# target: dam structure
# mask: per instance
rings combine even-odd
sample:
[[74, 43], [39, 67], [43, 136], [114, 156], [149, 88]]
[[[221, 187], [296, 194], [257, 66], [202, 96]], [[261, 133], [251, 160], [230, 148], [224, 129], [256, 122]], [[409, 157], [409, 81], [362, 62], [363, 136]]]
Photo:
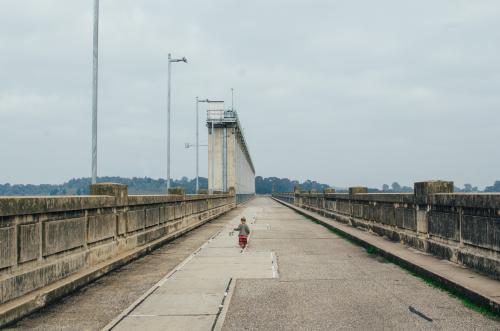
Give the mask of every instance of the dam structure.
[[[500, 193], [454, 193], [454, 182], [445, 180], [432, 180], [414, 183], [414, 191], [407, 193], [369, 193], [366, 186], [352, 186], [345, 194], [328, 187], [322, 192], [295, 187], [293, 192], [274, 192], [272, 196], [255, 196], [255, 170], [237, 112], [226, 108], [223, 101], [210, 101], [207, 111], [208, 149], [208, 189], [188, 195], [181, 186], [156, 195], [131, 195], [126, 184], [99, 183], [90, 185], [90, 195], [62, 196], [0, 196], [0, 330], [215, 330], [228, 331], [245, 329], [254, 330], [329, 330], [336, 329], [371, 330], [403, 329], [414, 330], [500, 330]], [[244, 216], [250, 229], [247, 247], [240, 247], [237, 227]]]
[[223, 101], [209, 102], [207, 113], [208, 143], [208, 186], [209, 192], [228, 192], [230, 188], [234, 188], [236, 195], [236, 202], [241, 203], [255, 196], [255, 170], [238, 116], [237, 112], [233, 109], [225, 110]]

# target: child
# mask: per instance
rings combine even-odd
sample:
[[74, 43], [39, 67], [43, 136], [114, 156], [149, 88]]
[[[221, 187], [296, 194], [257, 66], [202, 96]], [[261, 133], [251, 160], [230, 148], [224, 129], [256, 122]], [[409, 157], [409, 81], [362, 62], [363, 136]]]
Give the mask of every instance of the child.
[[239, 231], [239, 245], [243, 251], [247, 244], [247, 238], [250, 233], [250, 230], [247, 224], [246, 223], [246, 218], [244, 217], [241, 218], [241, 223], [238, 227], [233, 230], [235, 231]]

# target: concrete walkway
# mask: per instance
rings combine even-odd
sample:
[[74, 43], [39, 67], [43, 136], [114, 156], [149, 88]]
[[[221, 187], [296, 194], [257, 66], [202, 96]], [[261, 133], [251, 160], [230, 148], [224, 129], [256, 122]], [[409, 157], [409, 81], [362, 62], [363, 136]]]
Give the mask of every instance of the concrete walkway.
[[445, 259], [441, 259], [410, 247], [408, 247], [397, 242], [390, 241], [363, 230], [339, 222], [331, 218], [326, 217], [312, 211], [297, 207], [282, 201], [280, 203], [311, 217], [320, 223], [335, 228], [351, 238], [376, 249], [380, 255], [386, 256], [392, 260], [412, 267], [412, 270], [417, 270], [422, 273], [423, 272], [434, 280], [438, 280], [449, 288], [456, 290], [460, 293], [467, 293], [469, 298], [474, 298], [484, 306], [494, 307], [497, 312], [500, 307], [500, 282], [475, 272], [469, 268], [459, 265]]
[[[365, 330], [400, 329], [423, 330], [431, 329], [456, 330], [499, 330], [500, 323], [467, 308], [459, 301], [445, 292], [432, 287], [393, 264], [375, 256], [367, 254], [365, 250], [337, 236], [324, 227], [310, 221], [286, 207], [268, 198], [257, 198], [241, 209], [228, 226], [197, 252], [151, 289], [141, 299], [122, 313], [110, 326], [114, 326], [113, 330], [218, 330], [319, 330], [348, 329]], [[229, 235], [231, 228], [236, 225], [240, 215], [245, 215], [249, 221], [252, 233], [247, 251], [241, 253], [237, 246], [237, 237]], [[273, 260], [277, 258], [278, 270]], [[257, 220], [252, 224], [254, 215]]]
[[234, 280], [239, 279], [252, 278], [263, 279], [277, 277], [276, 263], [273, 253], [269, 250], [254, 251], [240, 250], [238, 246], [237, 235], [233, 230], [239, 223], [240, 217], [244, 214], [248, 220], [249, 225], [255, 230], [264, 226], [253, 221], [262, 211], [262, 207], [255, 204], [241, 210], [242, 214], [236, 216], [216, 235], [197, 251], [180, 264], [175, 270], [168, 274], [112, 322], [104, 329], [123, 330], [210, 330], [223, 320], [219, 319], [226, 296]]
[[409, 330], [500, 330], [500, 323], [467, 308], [460, 301], [443, 291], [434, 288], [395, 265], [373, 255], [367, 254], [365, 250], [339, 237], [324, 227], [314, 223], [284, 206], [268, 198], [258, 198], [251, 204], [263, 208], [258, 218], [258, 224], [270, 224], [265, 228], [254, 229], [248, 252], [276, 252], [279, 269], [279, 279], [237, 279], [235, 289], [229, 301], [229, 307], [222, 330], [337, 330], [341, 329], [368, 330], [402, 329]]

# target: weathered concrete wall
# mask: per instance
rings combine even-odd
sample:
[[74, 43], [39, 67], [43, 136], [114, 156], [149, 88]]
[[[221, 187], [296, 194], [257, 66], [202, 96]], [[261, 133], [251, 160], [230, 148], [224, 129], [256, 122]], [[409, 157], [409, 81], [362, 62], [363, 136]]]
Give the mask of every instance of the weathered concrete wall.
[[2, 305], [38, 289], [43, 288], [78, 272], [84, 271], [108, 260], [126, 255], [129, 251], [194, 227], [220, 215], [235, 207], [235, 196], [226, 194], [216, 195], [170, 195], [128, 196], [126, 186], [117, 184], [97, 184], [90, 189], [94, 196], [51, 197], [0, 197], [0, 316]]
[[414, 193], [404, 194], [376, 193], [369, 194], [361, 187], [352, 188], [349, 193], [316, 193], [296, 191], [292, 193], [279, 193], [272, 195], [276, 198], [319, 213], [355, 227], [360, 228], [394, 241], [399, 241], [404, 244], [451, 261], [474, 269], [495, 279], [500, 279], [500, 194], [466, 193], [453, 193], [453, 182], [433, 181], [416, 183]]

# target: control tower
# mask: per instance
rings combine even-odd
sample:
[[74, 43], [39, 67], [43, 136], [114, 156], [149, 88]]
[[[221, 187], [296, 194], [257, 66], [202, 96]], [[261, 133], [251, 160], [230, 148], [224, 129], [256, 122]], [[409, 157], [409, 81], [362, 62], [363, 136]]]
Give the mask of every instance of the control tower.
[[232, 186], [235, 190], [238, 203], [242, 202], [251, 198], [255, 195], [255, 170], [236, 111], [232, 110], [224, 110], [224, 101], [212, 102], [208, 103], [207, 119], [208, 135], [208, 187], [210, 192], [219, 191], [228, 191]]

